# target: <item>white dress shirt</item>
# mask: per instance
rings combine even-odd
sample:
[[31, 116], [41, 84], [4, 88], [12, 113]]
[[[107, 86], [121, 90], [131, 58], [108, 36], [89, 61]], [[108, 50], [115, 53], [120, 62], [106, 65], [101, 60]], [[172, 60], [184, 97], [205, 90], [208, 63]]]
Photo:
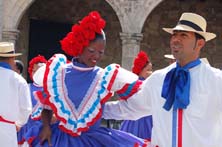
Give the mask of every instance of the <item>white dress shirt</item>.
[[17, 140], [16, 129], [15, 125], [20, 126], [20, 127], [26, 123], [31, 112], [32, 111], [32, 107], [30, 93], [28, 85], [24, 78], [20, 75], [10, 69], [0, 67], [0, 116], [4, 118], [6, 120], [13, 122], [15, 122], [15, 124], [12, 124], [0, 121], [0, 146], [5, 147], [13, 147], [17, 146]]
[[[209, 65], [202, 62], [201, 64], [197, 66], [190, 69], [191, 82], [190, 91], [190, 103], [187, 109], [183, 109], [182, 124], [182, 143], [183, 147], [222, 147], [222, 72], [219, 70], [214, 68]], [[149, 115], [153, 115], [153, 125], [151, 141], [152, 145], [154, 146], [158, 145], [160, 147], [172, 147], [172, 108], [169, 112], [162, 108], [166, 100], [161, 96], [162, 87], [166, 73], [176, 66], [175, 63], [161, 70], [156, 71], [148, 78], [144, 81], [143, 86], [141, 90], [126, 101], [107, 102], [102, 116], [106, 119], [114, 119], [121, 120], [128, 119], [135, 120], [141, 117]]]

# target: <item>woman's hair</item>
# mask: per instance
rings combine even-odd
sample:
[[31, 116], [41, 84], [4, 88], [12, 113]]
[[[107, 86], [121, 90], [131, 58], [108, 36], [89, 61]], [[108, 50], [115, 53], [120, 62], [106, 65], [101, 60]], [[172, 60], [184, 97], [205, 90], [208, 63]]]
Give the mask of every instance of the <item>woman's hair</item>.
[[95, 36], [95, 38], [90, 42], [94, 42], [98, 40], [102, 40], [106, 41], [106, 37], [104, 32], [103, 29], [101, 34], [96, 33]]
[[31, 80], [32, 79], [32, 75], [33, 77], [32, 73], [34, 65], [34, 64], [41, 63], [47, 63], [47, 61], [44, 56], [40, 55], [37, 56], [32, 59], [31, 60], [29, 63], [28, 72], [30, 76]]
[[90, 42], [95, 41], [98, 39], [104, 39], [105, 41], [105, 35], [103, 31], [106, 22], [102, 19], [100, 15], [97, 11], [92, 11], [94, 12], [90, 12], [88, 16], [84, 17], [79, 23], [72, 26], [72, 30], [60, 41], [61, 47], [66, 54], [71, 56], [76, 57], [82, 54], [84, 48], [88, 46]]
[[132, 72], [138, 75], [140, 74], [140, 73], [149, 62], [150, 64], [150, 61], [148, 55], [147, 56], [146, 52], [142, 51], [140, 51], [137, 56], [134, 60], [132, 70]]

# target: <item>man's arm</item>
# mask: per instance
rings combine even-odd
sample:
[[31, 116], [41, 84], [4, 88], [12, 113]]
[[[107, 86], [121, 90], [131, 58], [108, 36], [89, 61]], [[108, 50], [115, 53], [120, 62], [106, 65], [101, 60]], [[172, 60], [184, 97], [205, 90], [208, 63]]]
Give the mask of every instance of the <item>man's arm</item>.
[[142, 117], [149, 115], [151, 115], [151, 100], [149, 95], [150, 91], [149, 84], [149, 80], [145, 80], [141, 89], [141, 90], [126, 100], [113, 101], [109, 102], [106, 103], [104, 108], [103, 117], [105, 119], [126, 120], [136, 120]]

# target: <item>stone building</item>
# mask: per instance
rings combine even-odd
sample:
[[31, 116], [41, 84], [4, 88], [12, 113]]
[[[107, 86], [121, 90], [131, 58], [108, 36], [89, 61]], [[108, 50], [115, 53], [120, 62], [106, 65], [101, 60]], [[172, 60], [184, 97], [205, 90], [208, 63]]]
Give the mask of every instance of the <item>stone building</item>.
[[17, 52], [21, 52], [24, 54], [20, 58], [26, 65], [31, 58], [39, 54], [45, 55], [48, 59], [53, 53], [60, 52], [59, 40], [63, 38], [66, 33], [71, 30], [71, 25], [79, 20], [93, 10], [99, 11], [107, 23], [106, 29], [105, 30], [107, 38], [107, 48], [105, 52], [105, 56], [100, 64], [103, 67], [110, 63], [117, 63], [128, 69], [131, 69], [132, 60], [141, 49], [148, 53], [154, 65], [154, 69], [158, 69], [167, 65], [167, 63], [164, 59], [163, 54], [170, 53], [169, 44], [169, 35], [162, 30], [163, 27], [174, 27], [182, 12], [195, 12], [205, 17], [208, 22], [208, 31], [213, 32], [217, 34], [217, 38], [208, 43], [201, 54], [202, 57], [207, 57], [211, 65], [221, 68], [222, 66], [222, 33], [222, 0], [0, 0], [0, 40], [5, 41], [11, 41], [16, 43]]

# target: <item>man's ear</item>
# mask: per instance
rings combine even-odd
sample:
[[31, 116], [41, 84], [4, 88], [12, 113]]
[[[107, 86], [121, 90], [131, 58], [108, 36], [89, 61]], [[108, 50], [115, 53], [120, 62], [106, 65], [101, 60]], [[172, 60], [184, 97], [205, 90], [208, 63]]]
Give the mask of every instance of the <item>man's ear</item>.
[[204, 47], [206, 42], [205, 41], [204, 39], [199, 39], [197, 42], [197, 49], [200, 50]]

